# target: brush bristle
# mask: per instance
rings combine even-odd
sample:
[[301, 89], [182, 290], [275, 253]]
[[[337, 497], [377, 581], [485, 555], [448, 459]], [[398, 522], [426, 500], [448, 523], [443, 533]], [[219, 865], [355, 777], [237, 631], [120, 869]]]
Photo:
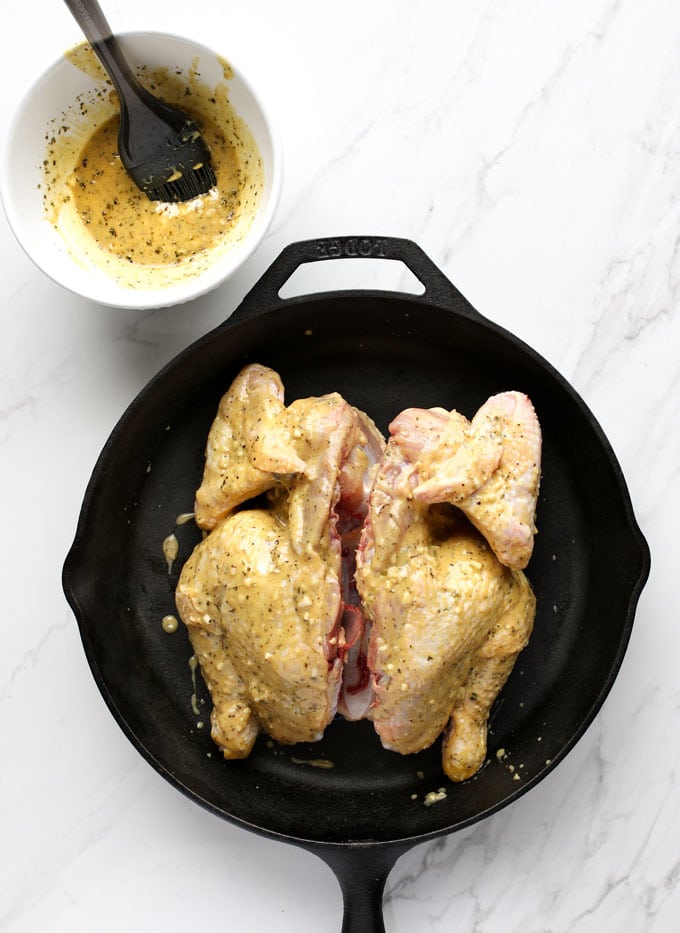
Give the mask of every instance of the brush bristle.
[[207, 193], [212, 188], [216, 185], [216, 177], [214, 171], [209, 163], [205, 163], [198, 168], [185, 173], [179, 178], [173, 181], [165, 183], [153, 189], [148, 189], [146, 193], [150, 200], [172, 203], [183, 202]]

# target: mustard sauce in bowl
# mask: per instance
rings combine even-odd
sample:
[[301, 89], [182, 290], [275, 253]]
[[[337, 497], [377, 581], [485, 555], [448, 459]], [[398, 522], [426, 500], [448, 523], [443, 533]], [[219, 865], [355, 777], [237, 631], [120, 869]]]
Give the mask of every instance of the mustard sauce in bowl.
[[155, 95], [182, 108], [197, 124], [209, 146], [217, 183], [207, 194], [176, 204], [151, 201], [136, 187], [121, 164], [117, 140], [119, 120], [117, 96], [87, 42], [79, 44], [65, 56], [73, 65], [98, 80], [96, 93], [78, 98], [68, 112], [55, 116], [47, 135], [41, 187], [45, 216], [65, 241], [75, 261], [98, 268], [115, 279], [118, 284], [133, 289], [157, 289], [199, 274], [246, 237], [258, 209], [265, 182], [263, 160], [251, 130], [234, 110], [229, 97], [230, 66], [220, 58], [224, 79], [216, 85], [205, 83], [195, 60], [188, 72], [166, 67], [136, 69], [138, 77]]
[[97, 129], [84, 146], [68, 183], [72, 191], [73, 206], [87, 230], [101, 249], [120, 259], [145, 265], [170, 264], [185, 261], [220, 241], [234, 224], [239, 214], [242, 182], [239, 163], [234, 150], [228, 143], [224, 134], [214, 123], [198, 119], [190, 114], [196, 121], [212, 152], [218, 184], [203, 196], [176, 204], [151, 201], [135, 185], [122, 167], [118, 151], [119, 116], [113, 117]]

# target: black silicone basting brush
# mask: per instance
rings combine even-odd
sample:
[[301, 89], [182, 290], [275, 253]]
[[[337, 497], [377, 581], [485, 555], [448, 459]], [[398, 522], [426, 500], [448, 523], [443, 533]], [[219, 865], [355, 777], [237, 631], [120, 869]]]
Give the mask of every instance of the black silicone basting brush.
[[114, 84], [120, 100], [120, 125], [118, 143], [122, 164], [138, 188], [154, 201], [181, 202], [206, 193], [217, 183], [211, 163], [210, 151], [197, 126], [183, 111], [159, 99], [140, 84], [124, 57], [117, 41], [113, 35], [97, 0], [64, 0]]

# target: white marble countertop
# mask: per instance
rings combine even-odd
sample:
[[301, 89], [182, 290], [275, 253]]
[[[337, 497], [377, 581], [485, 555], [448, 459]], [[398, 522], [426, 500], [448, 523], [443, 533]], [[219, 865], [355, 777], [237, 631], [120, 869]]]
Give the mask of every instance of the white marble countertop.
[[[245, 832], [216, 818], [176, 792], [142, 759], [114, 723], [94, 684], [59, 580], [86, 484], [101, 447], [127, 404], [163, 364], [230, 313], [286, 244], [311, 237], [373, 233], [414, 239], [481, 312], [529, 342], [570, 380], [602, 424], [624, 469], [638, 520], [652, 550], [652, 570], [618, 679], [595, 722], [568, 757], [535, 789], [495, 816], [451, 836], [415, 848], [397, 862], [386, 887], [385, 922], [388, 933], [435, 931], [676, 931], [680, 925], [679, 681], [675, 540], [680, 507], [673, 485], [680, 460], [680, 315], [675, 307], [680, 281], [680, 8], [675, 0], [466, 0], [254, 3], [109, 0], [105, 7], [115, 29], [181, 32], [220, 48], [256, 80], [280, 126], [287, 163], [278, 216], [261, 248], [232, 281], [189, 306], [140, 314], [99, 307], [65, 292], [35, 269], [0, 218], [2, 354], [0, 404], [3, 623], [0, 629], [0, 831], [0, 929], [7, 932], [218, 929], [338, 931], [341, 895], [330, 870], [310, 853]], [[67, 9], [56, 1], [28, 0], [2, 10], [2, 127], [17, 97], [37, 71], [80, 38]], [[329, 285], [400, 287], [384, 271], [336, 265], [313, 270]]]

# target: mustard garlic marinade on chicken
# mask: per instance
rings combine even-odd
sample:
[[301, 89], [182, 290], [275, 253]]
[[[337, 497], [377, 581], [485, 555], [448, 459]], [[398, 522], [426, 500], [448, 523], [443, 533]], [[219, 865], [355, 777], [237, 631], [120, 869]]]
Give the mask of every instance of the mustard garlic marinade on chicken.
[[241, 371], [221, 401], [207, 441], [204, 475], [194, 503], [196, 523], [207, 533], [182, 569], [175, 598], [213, 702], [212, 737], [227, 758], [247, 757], [260, 729], [282, 744], [318, 740], [337, 712], [350, 720], [370, 718], [384, 747], [405, 754], [421, 751], [443, 734], [442, 765], [454, 782], [473, 776], [485, 760], [488, 713], [532, 631], [536, 601], [523, 571], [531, 557], [540, 471], [541, 433], [531, 402], [519, 392], [500, 393], [487, 401], [470, 421], [457, 411], [408, 409], [393, 419], [387, 444], [370, 418], [335, 393], [286, 403], [280, 375], [255, 363]]
[[[241, 372], [221, 401], [208, 438], [204, 476], [196, 497], [196, 524], [211, 532], [196, 548], [181, 573], [175, 598], [213, 699], [212, 736], [228, 759], [247, 756], [260, 728], [282, 744], [318, 740], [339, 707], [343, 660], [359, 630], [359, 610], [352, 605], [349, 581], [343, 571], [343, 552], [364, 520], [372, 466], [381, 457], [385, 442], [371, 420], [335, 394], [298, 400], [285, 407], [280, 377], [271, 370], [253, 363]], [[236, 510], [243, 503], [267, 491], [268, 506]]]

